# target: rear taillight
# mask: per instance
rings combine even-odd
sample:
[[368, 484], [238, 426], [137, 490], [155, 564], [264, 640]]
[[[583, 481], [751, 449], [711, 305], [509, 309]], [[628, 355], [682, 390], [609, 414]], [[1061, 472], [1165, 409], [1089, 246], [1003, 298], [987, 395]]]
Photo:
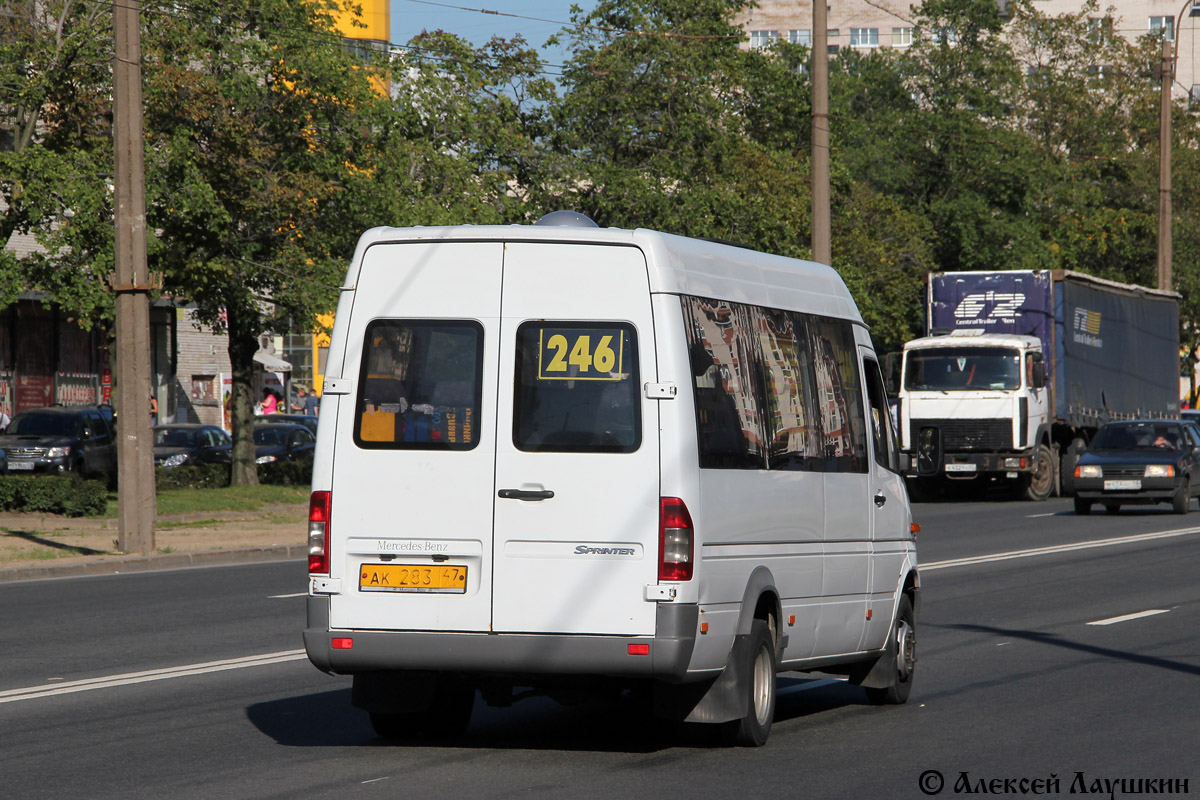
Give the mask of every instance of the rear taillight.
[[310, 499], [308, 545], [308, 570], [310, 574], [328, 575], [330, 571], [329, 564], [329, 543], [331, 500], [331, 491], [318, 491], [312, 493]]
[[680, 498], [662, 497], [660, 501], [659, 560], [659, 581], [689, 581], [693, 575], [694, 532], [692, 520], [684, 502]]

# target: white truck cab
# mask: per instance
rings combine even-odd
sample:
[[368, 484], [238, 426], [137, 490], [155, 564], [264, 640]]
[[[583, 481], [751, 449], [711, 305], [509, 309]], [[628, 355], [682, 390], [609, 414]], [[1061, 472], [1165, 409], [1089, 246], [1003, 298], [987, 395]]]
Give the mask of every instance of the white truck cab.
[[575, 215], [582, 226], [475, 226], [370, 230], [361, 237], [342, 289], [327, 363], [311, 502], [307, 653], [326, 672], [354, 675], [353, 699], [384, 737], [456, 734], [466, 728], [477, 689], [488, 703], [508, 704], [518, 686], [546, 691], [613, 686], [650, 689], [657, 714], [726, 725], [733, 743], [764, 744], [773, 718], [776, 671], [819, 669], [847, 674], [877, 702], [904, 702], [912, 682], [919, 579], [911, 514], [877, 360], [856, 306], [836, 272], [826, 266], [645, 230], [601, 229]]
[[904, 345], [899, 417], [903, 450], [914, 450], [914, 430], [933, 424], [941, 429], [945, 448], [944, 471], [946, 479], [973, 479], [991, 474], [1023, 480], [1023, 491], [1033, 499], [1045, 499], [1055, 487], [1053, 483], [1055, 455], [1051, 448], [1050, 398], [1046, 385], [1041, 341], [1035, 336], [985, 333], [975, 328], [912, 340]]

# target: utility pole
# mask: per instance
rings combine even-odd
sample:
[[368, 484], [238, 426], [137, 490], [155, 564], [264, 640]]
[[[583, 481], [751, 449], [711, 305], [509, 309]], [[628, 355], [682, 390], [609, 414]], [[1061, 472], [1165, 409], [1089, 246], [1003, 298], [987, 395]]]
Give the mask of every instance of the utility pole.
[[115, 207], [115, 272], [110, 281], [116, 297], [116, 383], [118, 443], [118, 483], [119, 549], [124, 552], [153, 553], [156, 506], [149, 407], [150, 392], [149, 281], [146, 250], [140, 36], [138, 4], [113, 2], [115, 44], [114, 83]]
[[812, 107], [812, 155], [811, 159], [812, 181], [812, 241], [813, 261], [831, 265], [830, 157], [829, 138], [827, 11], [826, 0], [813, 0]]
[[1172, 259], [1173, 255], [1172, 228], [1172, 175], [1171, 91], [1174, 74], [1171, 41], [1164, 36], [1162, 44], [1162, 59], [1160, 67], [1161, 91], [1160, 124], [1159, 136], [1160, 142], [1157, 273], [1158, 289], [1171, 291], [1172, 287]]

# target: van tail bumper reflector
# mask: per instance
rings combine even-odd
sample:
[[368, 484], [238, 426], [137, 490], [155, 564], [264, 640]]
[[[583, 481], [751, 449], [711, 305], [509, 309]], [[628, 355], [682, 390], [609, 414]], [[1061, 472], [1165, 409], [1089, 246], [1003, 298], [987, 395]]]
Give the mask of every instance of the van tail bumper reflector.
[[649, 655], [650, 649], [650, 644], [628, 644], [628, 655]]

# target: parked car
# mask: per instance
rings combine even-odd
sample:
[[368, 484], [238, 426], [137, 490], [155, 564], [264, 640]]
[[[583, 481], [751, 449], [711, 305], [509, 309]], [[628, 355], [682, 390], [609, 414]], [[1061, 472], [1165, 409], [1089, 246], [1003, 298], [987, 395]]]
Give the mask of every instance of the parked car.
[[116, 445], [114, 431], [105, 417], [97, 407], [49, 407], [22, 411], [15, 416], [0, 438], [0, 447], [5, 453], [7, 462], [5, 468], [6, 472], [57, 473], [73, 472], [84, 476], [116, 470]]
[[259, 422], [273, 424], [286, 423], [303, 425], [310, 430], [314, 437], [316, 436], [318, 423], [318, 417], [299, 414], [291, 414], [279, 413], [264, 416], [258, 418]]
[[228, 434], [219, 427], [212, 425], [184, 423], [155, 426], [154, 431], [154, 455], [156, 466], [168, 468], [187, 465], [199, 465], [213, 463], [230, 463], [232, 442]]
[[312, 458], [315, 446], [315, 437], [307, 427], [297, 424], [277, 424], [260, 422], [255, 425], [253, 434], [256, 447], [256, 463], [261, 464], [279, 461], [292, 461]]
[[1193, 476], [1200, 461], [1200, 433], [1194, 424], [1167, 420], [1138, 420], [1107, 423], [1100, 428], [1088, 448], [1076, 463], [1074, 508], [1077, 514], [1089, 514], [1092, 504], [1101, 503], [1109, 513], [1117, 513], [1124, 504], [1171, 503], [1174, 513], [1187, 513], [1191, 499], [1200, 489], [1200, 475]]

